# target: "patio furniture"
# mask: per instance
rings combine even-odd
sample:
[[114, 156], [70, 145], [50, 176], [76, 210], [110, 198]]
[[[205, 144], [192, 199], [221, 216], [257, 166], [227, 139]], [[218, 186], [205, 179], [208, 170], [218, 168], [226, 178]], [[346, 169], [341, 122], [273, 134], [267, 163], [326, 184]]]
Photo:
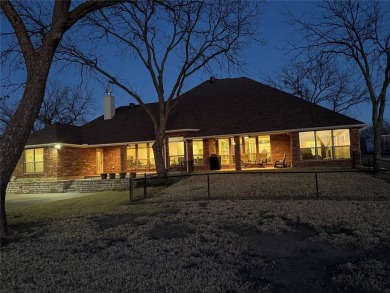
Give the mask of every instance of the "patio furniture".
[[286, 152], [284, 152], [284, 158], [281, 160], [276, 160], [274, 164], [274, 168], [285, 168], [287, 167], [286, 160]]
[[241, 161], [242, 167], [249, 168], [251, 163], [247, 154], [242, 154], [241, 157]]
[[261, 152], [263, 153], [259, 153], [259, 161], [258, 166], [261, 167], [265, 167], [265, 164], [266, 166], [268, 162], [266, 161], [268, 160], [267, 157], [267, 152]]

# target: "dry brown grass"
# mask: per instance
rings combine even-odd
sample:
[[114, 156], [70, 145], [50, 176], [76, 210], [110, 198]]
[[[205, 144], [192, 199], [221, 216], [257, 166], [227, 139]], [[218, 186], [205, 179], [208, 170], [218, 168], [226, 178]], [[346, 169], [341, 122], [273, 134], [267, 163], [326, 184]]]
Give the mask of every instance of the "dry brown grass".
[[[12, 232], [9, 244], [1, 248], [1, 292], [124, 292], [167, 292], [319, 292], [348, 291], [385, 292], [389, 289], [390, 237], [390, 201], [298, 200], [211, 200], [161, 202], [159, 196], [135, 205], [128, 204], [128, 192], [106, 192], [83, 198], [78, 198], [24, 208], [16, 208], [9, 211], [9, 222]], [[183, 186], [181, 181], [178, 186], [181, 194]], [[193, 191], [194, 199], [198, 191]]]

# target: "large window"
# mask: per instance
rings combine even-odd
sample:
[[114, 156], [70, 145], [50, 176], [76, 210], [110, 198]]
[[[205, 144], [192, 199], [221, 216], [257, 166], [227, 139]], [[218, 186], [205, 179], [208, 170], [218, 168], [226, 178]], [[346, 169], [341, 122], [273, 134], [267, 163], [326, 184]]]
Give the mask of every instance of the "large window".
[[154, 166], [155, 165], [153, 149], [152, 148], [152, 144], [150, 143], [141, 143], [139, 144], [132, 144], [128, 145], [127, 150], [127, 162], [128, 168], [149, 168]]
[[245, 137], [244, 139], [245, 149], [245, 153], [247, 156], [248, 161], [255, 162], [257, 158], [256, 141], [256, 137]]
[[203, 140], [193, 140], [193, 151], [194, 165], [196, 166], [200, 166], [204, 164], [203, 161]]
[[218, 152], [221, 157], [221, 165], [228, 165], [232, 162], [234, 162], [234, 139], [232, 138], [222, 138], [218, 139]]
[[338, 159], [350, 159], [350, 146], [349, 129], [340, 129], [338, 130], [327, 130], [319, 131], [303, 132], [299, 133], [300, 144], [301, 160], [315, 160]]
[[183, 137], [170, 137], [169, 139], [168, 137], [169, 147], [169, 158], [170, 166], [181, 165], [179, 164], [184, 164], [184, 144]]
[[39, 148], [35, 149], [26, 149], [25, 152], [25, 172], [28, 173], [42, 173], [43, 171], [43, 159], [44, 149], [42, 148]]
[[265, 161], [266, 158], [268, 162], [271, 162], [271, 151], [270, 136], [268, 135], [260, 135], [262, 136], [258, 136], [258, 141], [259, 161]]

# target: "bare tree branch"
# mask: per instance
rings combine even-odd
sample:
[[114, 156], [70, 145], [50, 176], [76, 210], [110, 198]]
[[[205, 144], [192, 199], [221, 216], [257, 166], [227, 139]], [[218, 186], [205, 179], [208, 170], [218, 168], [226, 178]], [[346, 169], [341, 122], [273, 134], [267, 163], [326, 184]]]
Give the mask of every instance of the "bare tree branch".
[[[131, 81], [125, 78], [121, 79], [96, 55], [76, 47], [75, 42], [67, 42], [61, 49], [58, 58], [91, 68], [103, 76], [108, 78], [132, 97], [144, 108], [153, 122], [156, 140], [154, 146], [157, 171], [161, 174], [165, 173], [165, 168], [162, 149], [166, 125], [171, 111], [176, 104], [186, 79], [195, 73], [212, 65], [222, 66], [226, 64], [240, 67], [244, 63], [242, 58], [243, 48], [253, 41], [258, 41], [257, 34], [257, 23], [259, 19], [259, 9], [262, 3], [258, 2], [224, 1], [220, 0], [212, 1], [181, 0], [169, 1], [145, 1], [130, 3], [123, 3], [110, 10], [91, 14], [86, 24], [91, 27], [90, 34], [83, 37], [111, 44], [113, 51], [126, 52], [121, 58], [128, 57], [130, 62], [134, 56], [142, 63], [150, 78], [151, 85], [155, 91], [159, 106], [159, 110], [157, 114], [148, 109], [144, 98], [135, 92], [129, 85]], [[174, 76], [172, 85], [168, 88], [166, 77], [168, 67], [170, 76]]]
[[347, 0], [349, 1], [322, 1], [317, 3], [320, 9], [318, 14], [311, 15], [306, 19], [290, 14], [291, 20], [301, 31], [303, 39], [295, 45], [294, 49], [300, 52], [316, 52], [317, 56], [322, 56], [342, 62], [348, 63], [359, 71], [370, 97], [372, 106], [372, 121], [374, 128], [374, 168], [378, 168], [377, 160], [381, 153], [381, 145], [380, 130], [383, 123], [383, 117], [388, 97], [387, 90], [390, 83], [390, 9], [389, 2], [373, 0], [369, 1]]

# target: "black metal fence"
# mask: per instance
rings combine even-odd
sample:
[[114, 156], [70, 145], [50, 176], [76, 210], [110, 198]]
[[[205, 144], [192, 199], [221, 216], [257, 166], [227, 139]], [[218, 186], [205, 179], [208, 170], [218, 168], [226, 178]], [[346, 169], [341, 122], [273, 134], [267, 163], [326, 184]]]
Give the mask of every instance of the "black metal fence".
[[341, 200], [345, 199], [354, 200], [390, 200], [390, 171], [381, 171], [375, 174], [367, 171], [348, 170], [344, 171], [319, 171], [315, 172], [299, 171], [270, 171], [222, 172], [178, 175], [165, 177], [149, 176], [145, 175], [141, 178], [130, 179], [130, 202], [142, 199], [149, 198], [159, 201], [200, 200], [223, 199], [336, 199]]

